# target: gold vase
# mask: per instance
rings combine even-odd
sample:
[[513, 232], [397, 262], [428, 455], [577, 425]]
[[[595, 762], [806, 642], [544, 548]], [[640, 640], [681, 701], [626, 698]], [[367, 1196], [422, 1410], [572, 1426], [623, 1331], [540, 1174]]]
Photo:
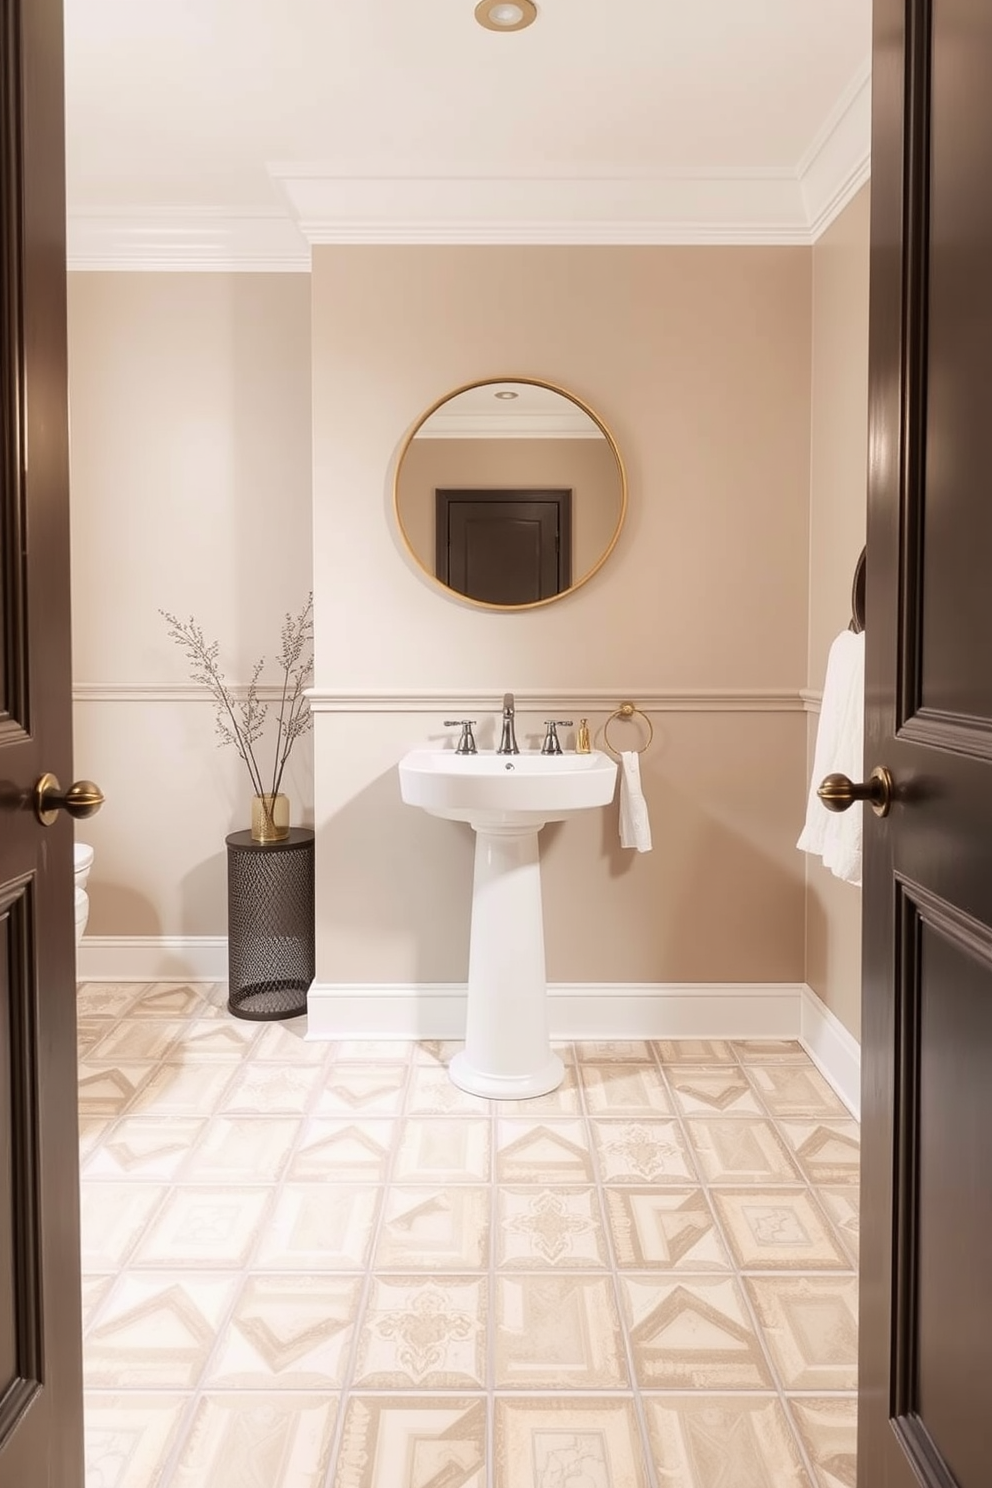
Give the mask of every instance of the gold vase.
[[275, 842], [284, 840], [288, 837], [290, 829], [290, 805], [288, 796], [281, 793], [275, 795], [267, 794], [253, 796], [251, 816], [251, 834], [254, 841], [261, 842]]

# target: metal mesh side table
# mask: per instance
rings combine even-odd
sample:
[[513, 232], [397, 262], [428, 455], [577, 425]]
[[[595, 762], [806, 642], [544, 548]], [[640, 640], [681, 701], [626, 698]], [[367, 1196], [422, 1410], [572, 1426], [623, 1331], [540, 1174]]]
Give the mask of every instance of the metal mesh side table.
[[315, 975], [314, 831], [297, 827], [282, 841], [262, 844], [254, 840], [248, 830], [228, 835], [228, 935], [229, 1011], [237, 1017], [254, 1020], [274, 1020], [300, 1015], [307, 1010], [307, 994]]

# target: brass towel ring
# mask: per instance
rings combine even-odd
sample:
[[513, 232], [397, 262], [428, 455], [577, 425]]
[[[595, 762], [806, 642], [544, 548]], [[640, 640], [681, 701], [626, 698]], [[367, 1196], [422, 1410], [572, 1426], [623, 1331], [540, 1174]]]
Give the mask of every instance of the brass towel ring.
[[611, 723], [616, 720], [629, 721], [636, 715], [643, 719], [648, 731], [648, 737], [644, 745], [635, 752], [642, 753], [649, 747], [653, 739], [654, 730], [650, 718], [631, 702], [627, 701], [622, 703], [617, 711], [612, 714], [605, 724], [603, 732], [604, 743], [610, 752], [618, 756], [620, 752], [610, 744], [608, 731]]

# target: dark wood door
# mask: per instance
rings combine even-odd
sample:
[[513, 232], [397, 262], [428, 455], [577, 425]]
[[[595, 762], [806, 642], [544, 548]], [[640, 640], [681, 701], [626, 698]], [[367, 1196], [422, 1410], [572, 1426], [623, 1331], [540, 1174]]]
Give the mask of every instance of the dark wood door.
[[987, 1488], [992, 1476], [992, 612], [992, 4], [978, 0], [875, 0], [870, 379], [870, 499], [868, 537], [866, 766], [890, 769], [897, 796], [887, 819], [868, 818], [864, 904], [862, 1336], [858, 1482], [861, 1488]]
[[0, 690], [0, 1488], [81, 1488], [83, 1480], [72, 849], [71, 827], [64, 815], [46, 830], [33, 812], [33, 787], [43, 773], [54, 772], [65, 785], [71, 777], [62, 17], [60, 0], [0, 0]]
[[436, 575], [450, 587], [471, 598], [496, 605], [527, 605], [561, 593], [571, 585], [571, 490], [512, 491], [436, 490]]

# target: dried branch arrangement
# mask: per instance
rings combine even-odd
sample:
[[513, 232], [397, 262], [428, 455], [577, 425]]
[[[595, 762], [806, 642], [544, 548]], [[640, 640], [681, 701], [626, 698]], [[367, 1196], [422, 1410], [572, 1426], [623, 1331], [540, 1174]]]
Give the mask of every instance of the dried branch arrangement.
[[[186, 622], [166, 610], [159, 610], [169, 627], [168, 636], [178, 644], [189, 662], [191, 679], [209, 689], [216, 707], [216, 730], [219, 745], [233, 744], [248, 770], [254, 792], [261, 797], [279, 795], [284, 771], [295, 740], [308, 730], [312, 721], [305, 692], [313, 677], [313, 592], [297, 616], [286, 614], [281, 633], [281, 647], [277, 662], [283, 678], [278, 703], [258, 698], [258, 690], [265, 665], [264, 655], [254, 666], [248, 687], [235, 689], [227, 682], [219, 664], [219, 642], [207, 642], [202, 629], [191, 616]], [[264, 738], [271, 709], [275, 714], [275, 734], [271, 774], [263, 775], [256, 748]]]

